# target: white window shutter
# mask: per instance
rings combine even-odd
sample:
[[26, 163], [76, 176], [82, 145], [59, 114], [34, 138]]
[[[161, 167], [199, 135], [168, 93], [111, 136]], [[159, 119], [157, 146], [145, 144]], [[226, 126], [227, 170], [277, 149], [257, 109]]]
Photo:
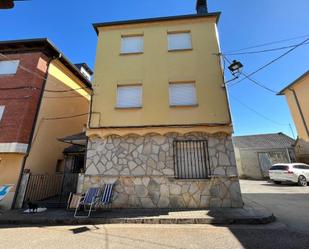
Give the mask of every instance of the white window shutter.
[[142, 107], [142, 86], [118, 86], [117, 91], [117, 107], [122, 108]]
[[0, 75], [5, 75], [16, 74], [19, 64], [20, 61], [18, 60], [11, 60], [7, 61], [0, 61]]
[[0, 122], [1, 120], [2, 119], [5, 107], [6, 106], [0, 106]]
[[122, 37], [121, 42], [121, 53], [139, 53], [143, 52], [144, 48], [144, 37], [142, 36], [133, 36], [131, 37]]
[[195, 83], [171, 83], [169, 87], [170, 101], [170, 105], [173, 106], [177, 106], [196, 105], [197, 103], [197, 99], [196, 92]]
[[182, 33], [168, 34], [168, 49], [171, 50], [177, 50], [188, 49], [192, 49], [192, 44], [191, 33], [187, 33], [189, 32], [185, 33]]

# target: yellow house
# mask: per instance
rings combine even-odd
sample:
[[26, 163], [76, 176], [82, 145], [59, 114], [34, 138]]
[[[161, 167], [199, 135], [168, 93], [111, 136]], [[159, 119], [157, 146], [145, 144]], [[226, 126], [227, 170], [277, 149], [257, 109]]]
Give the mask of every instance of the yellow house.
[[279, 95], [285, 95], [298, 133], [298, 138], [296, 144], [296, 153], [299, 160], [306, 163], [309, 163], [309, 71], [301, 76], [281, 91], [280, 91]]
[[231, 136], [233, 132], [226, 91], [219, 57], [214, 54], [220, 53], [217, 28], [220, 13], [208, 13], [206, 1], [197, 1], [197, 14], [189, 15], [93, 24], [98, 36], [97, 53], [93, 86], [94, 92], [90, 122], [87, 132], [89, 137], [87, 154], [86, 171], [79, 181], [79, 191], [84, 191], [91, 186], [101, 186], [106, 183], [115, 183], [114, 207], [127, 208], [154, 208], [181, 207], [188, 208], [213, 207], [241, 207], [242, 203]]
[[[66, 136], [82, 132], [87, 125], [91, 92], [91, 84], [83, 72], [74, 65], [50, 42], [46, 39], [32, 39], [34, 40], [0, 41], [0, 186], [7, 185], [13, 186], [10, 193], [0, 204], [1, 208], [9, 208], [17, 202], [21, 205], [28, 180], [23, 179], [23, 172], [29, 172], [33, 174], [52, 175], [63, 170], [63, 151], [68, 145], [57, 140]], [[42, 186], [35, 185], [28, 186], [27, 190], [39, 191]]]

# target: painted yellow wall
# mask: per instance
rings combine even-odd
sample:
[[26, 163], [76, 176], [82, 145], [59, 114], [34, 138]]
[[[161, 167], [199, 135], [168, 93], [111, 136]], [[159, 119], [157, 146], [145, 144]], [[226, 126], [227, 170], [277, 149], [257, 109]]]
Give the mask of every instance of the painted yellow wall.
[[[294, 85], [292, 87], [295, 91], [297, 95], [304, 117], [308, 127], [309, 127], [309, 75], [304, 78]], [[289, 90], [285, 90], [285, 94], [295, 125], [296, 126], [299, 138], [309, 142], [309, 138], [306, 132], [304, 124], [302, 120], [297, 106], [295, 100], [293, 93]]]
[[[208, 17], [204, 18], [177, 21], [159, 22], [146, 24], [105, 27], [99, 28], [99, 33], [94, 82], [93, 112], [101, 113], [92, 115], [91, 126], [96, 127], [133, 126], [162, 125], [231, 123], [228, 108], [225, 89], [222, 88], [223, 80], [220, 66], [219, 57], [213, 54], [219, 52], [218, 42], [216, 34], [216, 25], [215, 18]], [[169, 107], [169, 81], [196, 81], [198, 107]], [[131, 84], [134, 83], [143, 83], [143, 109], [115, 109], [117, 84]], [[168, 44], [167, 33], [174, 31], [191, 31], [192, 36], [193, 50], [189, 51], [168, 52]], [[144, 53], [137, 55], [120, 55], [121, 35], [144, 34]]]
[[[55, 173], [58, 158], [59, 159], [63, 159], [63, 150], [70, 145], [58, 141], [57, 139], [70, 135], [82, 132], [84, 127], [87, 123], [88, 115], [73, 118], [54, 120], [47, 120], [48, 118], [61, 117], [65, 117], [89, 113], [89, 103], [90, 95], [84, 90], [77, 90], [72, 92], [60, 93], [51, 93], [45, 91], [36, 126], [31, 150], [28, 158], [26, 162], [26, 168], [30, 169], [32, 173]], [[75, 89], [85, 87], [83, 83], [78, 79], [65, 67], [57, 60], [51, 63], [45, 89], [50, 90], [64, 90]]]
[[0, 204], [0, 210], [1, 208], [5, 209], [9, 209], [11, 205], [14, 196], [15, 190], [19, 176], [20, 171], [22, 164], [24, 156], [24, 154], [8, 153], [9, 154], [1, 153], [0, 156], [0, 186], [4, 185], [5, 184], [14, 185], [10, 192]]

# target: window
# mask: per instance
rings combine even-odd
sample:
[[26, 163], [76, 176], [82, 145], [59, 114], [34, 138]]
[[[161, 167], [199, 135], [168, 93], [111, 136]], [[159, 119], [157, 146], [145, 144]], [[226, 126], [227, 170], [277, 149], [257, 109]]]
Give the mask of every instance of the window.
[[0, 106], [0, 122], [1, 120], [2, 119], [5, 107], [6, 106]]
[[180, 50], [188, 50], [192, 49], [192, 44], [191, 33], [189, 32], [184, 32], [182, 33], [169, 33], [168, 36], [168, 49], [169, 51]]
[[289, 166], [281, 165], [276, 165], [274, 166], [273, 166], [269, 169], [272, 170], [281, 170], [285, 171], [289, 170]]
[[173, 145], [174, 151], [174, 163], [175, 177], [178, 179], [205, 179], [209, 178], [210, 174], [210, 170], [208, 156], [208, 146], [206, 140], [184, 140], [180, 141], [174, 141]]
[[170, 83], [169, 88], [170, 106], [192, 106], [197, 105], [197, 100], [195, 84], [194, 82], [190, 83]]
[[305, 165], [295, 165], [297, 166], [293, 166], [293, 168], [300, 169], [302, 169], [309, 170], [309, 166]]
[[135, 85], [131, 86], [118, 86], [117, 89], [117, 108], [138, 108], [142, 107], [142, 86], [140, 85]]
[[123, 36], [121, 40], [121, 54], [130, 54], [143, 53], [144, 49], [144, 37], [140, 35], [141, 36]]
[[19, 63], [19, 60], [11, 60], [9, 61], [0, 61], [0, 75], [9, 75], [16, 74]]

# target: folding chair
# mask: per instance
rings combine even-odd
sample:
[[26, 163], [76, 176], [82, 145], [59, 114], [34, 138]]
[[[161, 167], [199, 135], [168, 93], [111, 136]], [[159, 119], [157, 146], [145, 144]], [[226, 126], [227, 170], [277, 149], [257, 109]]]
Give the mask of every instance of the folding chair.
[[4, 186], [0, 186], [0, 201], [2, 201], [8, 194], [13, 186], [14, 185], [2, 185]]
[[111, 204], [113, 189], [114, 184], [106, 184], [104, 190], [100, 199], [100, 201], [99, 199], [101, 205], [106, 206], [110, 204]]
[[[76, 207], [74, 215], [75, 218], [87, 218], [90, 216], [93, 206], [96, 204], [100, 189], [98, 188], [89, 188], [85, 195], [80, 198], [77, 206]], [[86, 212], [88, 211], [88, 213], [86, 216], [78, 215], [77, 214], [78, 211], [81, 206], [83, 206], [84, 207]], [[86, 209], [87, 206], [89, 206], [89, 210]]]

